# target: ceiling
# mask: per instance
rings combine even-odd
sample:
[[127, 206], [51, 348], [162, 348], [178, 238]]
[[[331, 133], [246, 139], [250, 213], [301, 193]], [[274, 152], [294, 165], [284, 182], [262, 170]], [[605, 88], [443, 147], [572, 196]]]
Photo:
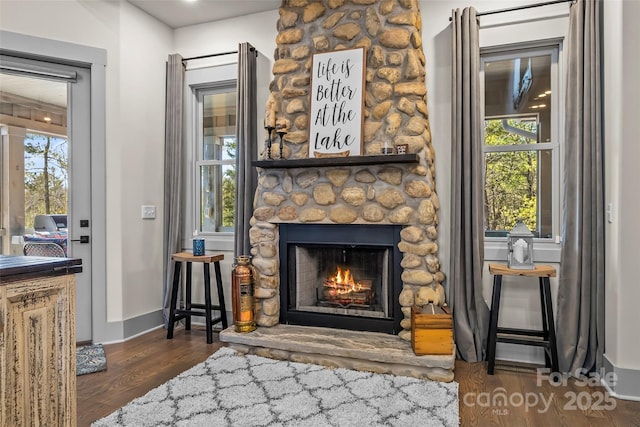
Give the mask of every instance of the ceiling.
[[221, 20], [272, 10], [278, 9], [281, 4], [281, 0], [197, 0], [193, 1], [179, 0], [126, 0], [129, 2], [172, 28], [178, 28], [192, 25]]
[[0, 96], [5, 93], [10, 95], [14, 95], [37, 102], [49, 104], [64, 108], [66, 108], [67, 102], [67, 85], [62, 82], [30, 77], [16, 75], [4, 73], [0, 73]]

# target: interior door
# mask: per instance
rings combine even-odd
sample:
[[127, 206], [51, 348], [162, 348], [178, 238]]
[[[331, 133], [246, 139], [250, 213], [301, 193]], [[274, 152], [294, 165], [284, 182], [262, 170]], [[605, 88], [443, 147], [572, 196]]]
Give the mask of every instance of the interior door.
[[[3, 138], [3, 152], [15, 152], [20, 149], [24, 150], [24, 141], [15, 135], [37, 132], [47, 133], [48, 128], [51, 134], [60, 135], [64, 126], [47, 128], [38, 122], [38, 102], [46, 120], [47, 106], [66, 103], [67, 171], [67, 256], [82, 259], [82, 272], [76, 275], [76, 338], [78, 342], [90, 342], [92, 338], [92, 317], [91, 294], [92, 285], [91, 190], [90, 156], [91, 152], [90, 105], [90, 69], [79, 66], [54, 63], [16, 56], [0, 55], [0, 93], [3, 97], [3, 103], [7, 99], [16, 100], [17, 108], [3, 109], [0, 119], [0, 125], [9, 130]], [[21, 224], [19, 215], [4, 219], [11, 223], [3, 227], [7, 232], [4, 237], [11, 240], [12, 252], [7, 252], [8, 245], [3, 245], [3, 253], [16, 253], [14, 245], [23, 239], [31, 224], [25, 224], [23, 212]], [[25, 211], [24, 189], [11, 194], [3, 200], [2, 212]], [[3, 176], [11, 176], [10, 171], [15, 169], [19, 160], [19, 155], [1, 156]], [[19, 180], [9, 178], [1, 183], [4, 193], [5, 185], [20, 185]], [[20, 100], [29, 107], [20, 106]], [[25, 109], [32, 110], [29, 114], [24, 113]]]

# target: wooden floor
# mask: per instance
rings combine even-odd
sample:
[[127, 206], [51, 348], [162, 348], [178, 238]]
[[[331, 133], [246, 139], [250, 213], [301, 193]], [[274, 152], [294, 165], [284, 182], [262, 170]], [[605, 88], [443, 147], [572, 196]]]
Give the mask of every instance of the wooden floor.
[[[538, 381], [535, 373], [497, 367], [495, 375], [487, 376], [485, 363], [469, 364], [462, 361], [456, 361], [455, 379], [459, 384], [461, 426], [542, 426], [546, 427], [565, 426], [618, 426], [623, 427], [640, 426], [640, 402], [617, 400], [607, 396], [602, 387], [590, 387], [568, 379], [566, 386], [553, 386], [545, 379]], [[176, 330], [173, 340], [166, 340], [166, 330], [160, 329], [120, 344], [105, 345], [108, 369], [102, 372], [77, 377], [78, 403], [78, 427], [87, 426], [187, 369], [203, 361], [222, 346], [215, 335], [213, 344], [206, 344], [205, 331], [195, 326], [193, 331]]]

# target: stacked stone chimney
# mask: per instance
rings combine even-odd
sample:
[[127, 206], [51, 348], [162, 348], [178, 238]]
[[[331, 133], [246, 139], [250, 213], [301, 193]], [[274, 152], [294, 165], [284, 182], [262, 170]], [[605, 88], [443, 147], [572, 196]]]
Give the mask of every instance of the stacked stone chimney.
[[388, 163], [356, 166], [332, 166], [331, 159], [326, 159], [326, 165], [294, 168], [260, 168], [250, 233], [254, 265], [259, 273], [259, 283], [256, 289], [258, 321], [259, 326], [274, 326], [279, 320], [279, 280], [278, 223], [403, 225], [400, 245], [403, 289], [399, 297], [404, 317], [399, 337], [410, 340], [410, 306], [431, 301], [444, 304], [443, 275], [437, 255], [437, 232], [439, 201], [435, 189], [434, 151], [432, 146], [426, 98], [425, 71], [425, 56], [422, 49], [421, 16], [417, 0], [284, 0], [280, 8], [270, 101], [274, 103], [278, 116], [289, 121], [289, 133], [284, 137], [283, 158], [288, 159], [306, 159], [309, 152], [309, 121], [312, 54], [363, 46], [366, 60], [363, 141], [363, 156], [380, 155], [384, 146], [407, 145], [407, 153], [418, 155], [415, 163], [394, 163], [390, 154]]

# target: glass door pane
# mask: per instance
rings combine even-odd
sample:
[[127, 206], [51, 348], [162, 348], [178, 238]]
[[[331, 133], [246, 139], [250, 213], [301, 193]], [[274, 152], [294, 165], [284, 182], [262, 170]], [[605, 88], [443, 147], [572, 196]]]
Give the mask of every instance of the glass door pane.
[[6, 231], [2, 243], [2, 254], [22, 255], [26, 242], [44, 243], [42, 245], [28, 245], [27, 249], [33, 248], [34, 254], [45, 255], [48, 247], [45, 243], [53, 243], [61, 247], [67, 255], [67, 226], [69, 162], [67, 131], [67, 83], [63, 82], [12, 74], [0, 73], [0, 124], [3, 128], [3, 142], [5, 155], [2, 159], [3, 179], [1, 183], [3, 196], [2, 201], [2, 226]]

